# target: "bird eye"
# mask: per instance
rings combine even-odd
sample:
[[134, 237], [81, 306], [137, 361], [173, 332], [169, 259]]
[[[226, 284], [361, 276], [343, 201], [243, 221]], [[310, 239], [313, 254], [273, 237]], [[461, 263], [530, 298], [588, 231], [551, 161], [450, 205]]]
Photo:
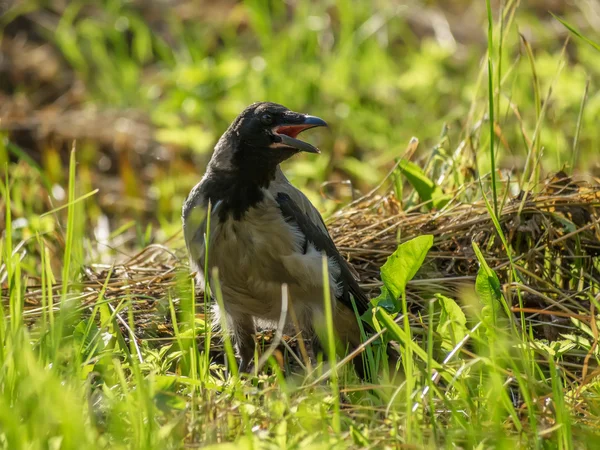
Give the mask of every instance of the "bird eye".
[[270, 114], [266, 113], [261, 116], [261, 122], [265, 125], [271, 125], [273, 122], [273, 116]]

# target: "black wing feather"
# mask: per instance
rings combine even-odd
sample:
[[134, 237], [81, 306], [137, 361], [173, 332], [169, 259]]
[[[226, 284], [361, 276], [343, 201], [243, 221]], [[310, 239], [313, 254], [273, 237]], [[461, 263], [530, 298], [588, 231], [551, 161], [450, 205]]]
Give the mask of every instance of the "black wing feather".
[[338, 299], [348, 307], [353, 310], [350, 294], [354, 297], [358, 312], [362, 314], [370, 308], [368, 299], [357, 283], [345, 259], [341, 256], [329, 234], [325, 232], [316, 225], [310, 219], [296, 204], [287, 193], [279, 192], [275, 198], [285, 219], [288, 223], [292, 223], [297, 226], [304, 235], [306, 240], [314, 245], [317, 250], [324, 252], [329, 257], [334, 259], [338, 264], [341, 270], [340, 277], [343, 287], [343, 293], [342, 298]]

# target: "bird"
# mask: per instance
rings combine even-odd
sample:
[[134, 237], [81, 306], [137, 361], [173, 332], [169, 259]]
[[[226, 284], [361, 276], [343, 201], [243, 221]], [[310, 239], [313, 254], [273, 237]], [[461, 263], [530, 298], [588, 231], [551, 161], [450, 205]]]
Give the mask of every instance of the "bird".
[[216, 307], [217, 322], [223, 316], [235, 347], [241, 372], [248, 372], [253, 365], [256, 327], [277, 324], [282, 311], [282, 284], [287, 285], [290, 301], [302, 332], [308, 332], [314, 339], [317, 324], [323, 324], [325, 314], [323, 268], [323, 253], [326, 257], [334, 327], [337, 338], [348, 350], [361, 345], [361, 331], [354, 308], [361, 315], [369, 309], [369, 300], [358, 284], [356, 272], [339, 253], [318, 210], [301, 191], [292, 185], [284, 175], [280, 164], [298, 153], [320, 154], [319, 148], [297, 138], [300, 133], [311, 128], [328, 126], [325, 121], [317, 117], [292, 111], [278, 103], [256, 102], [245, 108], [230, 125], [218, 141], [201, 180], [191, 191], [182, 208], [183, 231], [191, 268], [196, 274], [197, 283], [202, 289], [207, 260], [209, 274], [217, 267], [223, 308]]

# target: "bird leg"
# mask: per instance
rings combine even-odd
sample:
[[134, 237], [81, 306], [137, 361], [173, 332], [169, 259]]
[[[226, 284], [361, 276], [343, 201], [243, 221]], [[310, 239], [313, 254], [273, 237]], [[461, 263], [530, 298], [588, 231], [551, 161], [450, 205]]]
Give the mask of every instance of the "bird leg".
[[252, 317], [247, 315], [237, 315], [235, 316], [229, 315], [228, 320], [238, 358], [240, 359], [239, 367], [239, 371], [245, 373], [249, 373], [251, 369], [254, 357], [255, 343], [253, 336], [255, 333], [255, 325]]
[[307, 342], [308, 351], [309, 357], [313, 366], [317, 363], [318, 359], [318, 355], [323, 352], [323, 347], [321, 341], [318, 336], [315, 330], [311, 326], [308, 338], [305, 342]]

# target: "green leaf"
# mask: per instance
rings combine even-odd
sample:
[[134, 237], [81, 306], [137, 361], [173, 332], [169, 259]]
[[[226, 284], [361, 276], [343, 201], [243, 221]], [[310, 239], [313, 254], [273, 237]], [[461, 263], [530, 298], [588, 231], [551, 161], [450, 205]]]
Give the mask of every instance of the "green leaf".
[[452, 196], [444, 193], [442, 189], [437, 185], [432, 193], [432, 204], [434, 209], [440, 209], [444, 207], [452, 198]]
[[409, 161], [405, 160], [399, 164], [398, 168], [401, 172], [415, 189], [419, 195], [422, 202], [430, 202], [432, 199], [432, 195], [436, 187], [434, 182], [428, 178], [419, 166]]
[[570, 319], [574, 326], [581, 331], [585, 333], [593, 339], [595, 338], [594, 333], [590, 327], [586, 324], [581, 321], [581, 320], [571, 317]]
[[482, 319], [488, 327], [495, 325], [500, 308], [501, 296], [501, 285], [498, 276], [489, 266], [485, 260], [482, 253], [477, 244], [473, 241], [472, 245], [480, 265], [476, 280], [475, 288], [480, 300], [483, 305], [482, 312]]
[[435, 208], [439, 209], [446, 205], [452, 197], [444, 193], [442, 189], [431, 180], [427, 176], [419, 166], [407, 160], [402, 160], [394, 173], [394, 188], [397, 196], [400, 191], [398, 184], [401, 188], [401, 181], [398, 172], [404, 175], [409, 182], [416, 190], [422, 202], [427, 203], [427, 209]]
[[378, 306], [382, 307], [391, 313], [396, 312], [396, 299], [392, 297], [392, 296], [388, 289], [382, 285], [380, 294], [375, 298], [370, 301], [374, 306]]
[[402, 201], [403, 195], [403, 185], [401, 173], [402, 175], [402, 173], [398, 165], [392, 174], [394, 193], [394, 194], [397, 200]]
[[436, 331], [440, 334], [443, 340], [442, 347], [446, 350], [451, 350], [465, 337], [468, 331], [466, 325], [466, 318], [464, 313], [458, 304], [452, 299], [441, 294], [435, 294], [441, 308], [439, 322]]
[[[389, 292], [392, 298], [396, 300], [400, 297], [405, 290], [407, 284], [414, 276], [423, 263], [426, 256], [433, 243], [433, 235], [423, 235], [417, 237], [398, 246], [395, 252], [389, 257], [381, 269], [381, 276], [385, 287]], [[395, 305], [397, 311], [399, 305]]]
[[[592, 349], [592, 342], [588, 339], [582, 336], [573, 334], [559, 334], [565, 339], [572, 342], [577, 346], [588, 352]], [[594, 352], [596, 355], [600, 355], [600, 350], [598, 346], [596, 346]]]
[[546, 342], [538, 340], [534, 342], [521, 344], [520, 347], [534, 350], [541, 349], [547, 352], [549, 356], [556, 357], [560, 357], [569, 351], [577, 346], [577, 344], [571, 340], [567, 339], [561, 340], [553, 341], [547, 344]]

